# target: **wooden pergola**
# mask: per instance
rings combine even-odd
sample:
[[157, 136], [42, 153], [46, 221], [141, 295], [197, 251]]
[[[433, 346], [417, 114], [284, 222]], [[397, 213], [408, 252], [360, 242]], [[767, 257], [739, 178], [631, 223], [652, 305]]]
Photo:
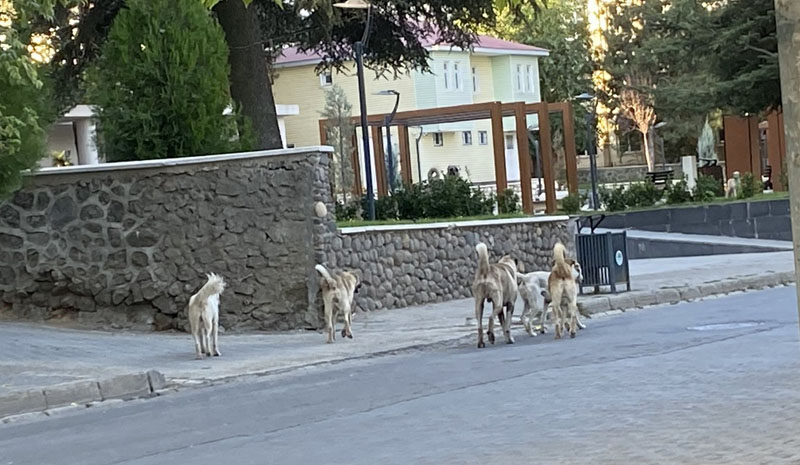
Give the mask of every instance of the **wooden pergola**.
[[[515, 121], [520, 173], [523, 212], [533, 214], [534, 208], [532, 186], [532, 161], [528, 147], [527, 115], [537, 114], [539, 122], [540, 150], [546, 199], [545, 206], [546, 213], [554, 213], [557, 209], [555, 187], [554, 162], [549, 113], [562, 113], [564, 125], [565, 162], [568, 188], [571, 193], [576, 193], [578, 189], [576, 149], [575, 144], [572, 106], [569, 102], [553, 103], [533, 103], [517, 102], [511, 103], [488, 102], [472, 104], [408, 111], [396, 113], [390, 125], [398, 127], [401, 175], [404, 183], [412, 184], [412, 170], [408, 128], [427, 125], [482, 120], [491, 120], [496, 189], [498, 193], [505, 191], [508, 185], [505, 157], [503, 117], [514, 117]], [[368, 115], [368, 123], [371, 127], [378, 196], [388, 195], [388, 186], [385, 164], [383, 129], [386, 114]], [[352, 153], [352, 165], [355, 172], [354, 192], [362, 192], [358, 149]], [[319, 120], [320, 144], [327, 145], [327, 120]], [[355, 131], [353, 137], [354, 147], [358, 147]], [[360, 119], [354, 116], [353, 121], [357, 125]]]

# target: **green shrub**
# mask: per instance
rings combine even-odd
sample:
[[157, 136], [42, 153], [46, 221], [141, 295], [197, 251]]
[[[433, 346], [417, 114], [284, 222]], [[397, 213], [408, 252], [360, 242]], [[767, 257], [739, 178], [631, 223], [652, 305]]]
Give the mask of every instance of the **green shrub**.
[[693, 196], [688, 187], [688, 183], [685, 177], [682, 179], [674, 183], [668, 183], [666, 191], [666, 200], [668, 204], [677, 204], [689, 202], [693, 200]]
[[359, 211], [360, 207], [359, 202], [351, 201], [346, 203], [341, 201], [337, 201], [335, 205], [335, 216], [337, 220], [342, 221], [350, 221], [360, 219]]
[[506, 214], [514, 214], [520, 212], [520, 199], [513, 189], [507, 189], [497, 196], [498, 212]]
[[601, 202], [605, 204], [608, 211], [623, 211], [626, 207], [627, 196], [625, 191], [624, 186], [619, 186], [613, 189], [601, 189], [599, 194], [600, 196]]
[[564, 212], [568, 214], [575, 214], [580, 212], [581, 206], [581, 197], [578, 193], [573, 193], [564, 198], [561, 202], [561, 207]]
[[741, 187], [739, 197], [744, 199], [753, 197], [757, 193], [761, 190], [758, 188], [760, 183], [760, 179], [757, 183], [755, 176], [751, 173], [747, 172], [749, 173], [744, 173], [741, 177]]
[[697, 178], [695, 187], [693, 190], [692, 195], [694, 200], [700, 202], [708, 202], [713, 200], [717, 197], [721, 197], [724, 195], [721, 182], [712, 176], [707, 176], [701, 175]]
[[241, 134], [248, 126], [239, 116], [227, 117], [222, 114], [230, 102], [228, 52], [223, 31], [200, 1], [193, 0], [129, 0], [114, 20], [100, 57], [88, 74], [89, 100], [97, 106], [98, 130], [98, 145], [108, 161], [138, 160], [210, 154], [249, 149], [250, 134]]
[[625, 205], [629, 207], [647, 207], [652, 206], [663, 197], [663, 191], [661, 190], [651, 182], [632, 183], [626, 192], [625, 190]]

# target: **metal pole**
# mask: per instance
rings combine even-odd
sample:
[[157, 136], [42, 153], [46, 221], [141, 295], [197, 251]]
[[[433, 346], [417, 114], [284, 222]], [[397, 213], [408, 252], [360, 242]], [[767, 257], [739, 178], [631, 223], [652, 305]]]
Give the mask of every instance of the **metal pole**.
[[594, 135], [595, 131], [593, 127], [595, 123], [595, 114], [590, 110], [587, 114], [587, 140], [590, 164], [590, 172], [592, 188], [592, 200], [591, 205], [592, 209], [597, 210], [599, 207], [599, 199], [597, 191], [597, 173]]
[[422, 183], [423, 181], [421, 166], [420, 145], [420, 141], [424, 134], [422, 125], [419, 128], [419, 133], [416, 139], [417, 166], [418, 170], [418, 175], [419, 183]]
[[355, 43], [355, 56], [356, 60], [360, 105], [360, 116], [363, 144], [364, 162], [366, 177], [367, 200], [368, 220], [375, 220], [375, 204], [372, 175], [372, 168], [370, 144], [368, 125], [364, 78], [363, 59], [363, 52], [364, 46], [363, 42], [359, 41]]
[[[784, 118], [784, 125], [786, 145], [786, 164], [788, 171], [791, 219], [794, 242], [795, 275], [800, 274], [800, 185], [798, 181], [800, 174], [800, 3], [795, 0], [776, 0], [776, 12], [777, 30]], [[800, 286], [797, 286], [798, 296], [798, 309], [800, 312]]]
[[393, 193], [394, 189], [395, 166], [394, 165], [392, 145], [391, 138], [391, 127], [390, 125], [391, 121], [389, 116], [385, 116], [385, 120], [387, 147], [388, 180], [389, 191]]

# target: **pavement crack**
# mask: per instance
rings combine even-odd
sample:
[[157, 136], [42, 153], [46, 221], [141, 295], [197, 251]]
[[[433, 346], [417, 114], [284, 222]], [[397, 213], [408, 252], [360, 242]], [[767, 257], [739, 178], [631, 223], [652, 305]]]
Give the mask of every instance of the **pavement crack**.
[[235, 439], [243, 439], [253, 436], [248, 434], [236, 434], [238, 435], [233, 435], [200, 442], [188, 444], [183, 446], [165, 449], [133, 457], [123, 459], [112, 462], [108, 462], [107, 465], [117, 465], [127, 463], [134, 461], [158, 456], [164, 454], [181, 451], [195, 447], [209, 445]]

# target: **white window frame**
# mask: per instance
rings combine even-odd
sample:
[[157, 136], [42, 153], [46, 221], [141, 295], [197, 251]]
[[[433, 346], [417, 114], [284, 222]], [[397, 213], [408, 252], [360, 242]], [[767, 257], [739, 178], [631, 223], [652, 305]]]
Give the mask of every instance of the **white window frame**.
[[331, 87], [333, 84], [333, 79], [332, 72], [330, 71], [323, 71], [323, 72], [319, 74], [320, 82], [320, 86], [323, 87]]
[[462, 145], [469, 146], [473, 145], [473, 142], [472, 131], [462, 131]]
[[526, 65], [526, 92], [531, 93], [533, 92], [533, 66], [529, 64], [530, 65]]
[[472, 82], [473, 90], [474, 94], [479, 92], [478, 81], [477, 68], [472, 66], [471, 70], [472, 74]]
[[449, 79], [450, 81], [449, 72], [450, 74], [449, 65], [449, 61], [444, 61], [443, 64], [444, 90], [449, 90]]
[[488, 145], [488, 131], [483, 130], [485, 131], [478, 131], [479, 146], [480, 145]]
[[514, 149], [515, 145], [515, 136], [512, 134], [506, 134], [504, 137], [504, 145], [506, 150], [510, 150]]
[[433, 134], [432, 132], [433, 141], [433, 145], [437, 147], [440, 147], [444, 145], [443, 134], [440, 132], [434, 132]]
[[515, 87], [517, 91], [523, 91], [523, 74], [522, 76], [523, 71], [523, 67], [520, 63], [516, 65], [516, 70]]
[[452, 66], [453, 70], [453, 81], [455, 90], [463, 90], [463, 81], [460, 68], [460, 65], [458, 61], [454, 61]]

